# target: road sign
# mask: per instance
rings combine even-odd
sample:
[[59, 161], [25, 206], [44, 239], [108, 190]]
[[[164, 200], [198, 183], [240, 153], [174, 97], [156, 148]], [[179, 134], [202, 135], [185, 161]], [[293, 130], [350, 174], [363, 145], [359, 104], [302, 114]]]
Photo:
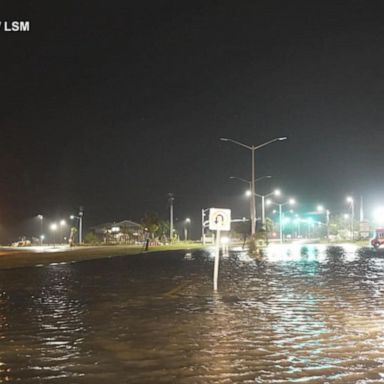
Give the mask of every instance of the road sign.
[[359, 227], [360, 237], [364, 239], [365, 239], [369, 238], [370, 230], [369, 222], [367, 221], [362, 221], [359, 223]]
[[210, 208], [209, 215], [209, 229], [211, 230], [222, 231], [228, 231], [230, 230], [231, 218], [231, 209]]

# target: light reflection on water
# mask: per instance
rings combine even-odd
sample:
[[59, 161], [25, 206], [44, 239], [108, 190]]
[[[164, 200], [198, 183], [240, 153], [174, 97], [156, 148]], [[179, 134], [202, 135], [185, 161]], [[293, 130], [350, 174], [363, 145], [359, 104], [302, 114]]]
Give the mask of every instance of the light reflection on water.
[[219, 293], [212, 293], [212, 255], [202, 251], [195, 251], [133, 256], [73, 264], [62, 264], [45, 267], [0, 271], [0, 382], [110, 383], [285, 383], [307, 382], [364, 383], [384, 381], [384, 303], [383, 299], [384, 255], [349, 245], [330, 247], [323, 245], [269, 246], [263, 257], [256, 259], [239, 250], [220, 260]]

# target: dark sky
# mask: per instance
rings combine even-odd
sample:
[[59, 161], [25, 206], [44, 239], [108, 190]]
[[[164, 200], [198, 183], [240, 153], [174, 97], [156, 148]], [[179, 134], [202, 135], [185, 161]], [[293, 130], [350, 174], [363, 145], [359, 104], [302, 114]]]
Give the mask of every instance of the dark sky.
[[0, 33], [0, 160], [0, 230], [4, 232], [40, 213], [53, 218], [67, 215], [83, 205], [88, 226], [110, 220], [132, 219], [139, 221], [146, 210], [157, 211], [163, 218], [167, 218], [167, 192], [175, 192], [175, 215], [180, 221], [189, 215], [196, 223], [202, 207], [217, 206], [232, 208], [235, 217], [247, 214], [249, 207], [242, 196], [245, 186], [227, 179], [231, 175], [250, 179], [250, 152], [217, 139], [222, 136], [257, 145], [277, 136], [288, 136], [288, 141], [273, 144], [256, 152], [256, 176], [273, 175], [272, 179], [258, 185], [258, 192], [267, 193], [275, 186], [296, 197], [304, 210], [320, 201], [337, 212], [345, 209], [345, 194], [364, 195], [368, 205], [384, 197], [383, 165], [384, 121], [384, 17], [379, 1], [191, 1], [32, 1], [1, 2], [0, 21], [27, 20], [32, 24], [29, 33]]

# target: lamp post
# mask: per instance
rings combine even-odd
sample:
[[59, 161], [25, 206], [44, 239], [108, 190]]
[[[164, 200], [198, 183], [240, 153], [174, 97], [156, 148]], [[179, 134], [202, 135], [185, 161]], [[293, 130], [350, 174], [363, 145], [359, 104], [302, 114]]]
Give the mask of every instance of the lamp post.
[[352, 241], [354, 241], [354, 201], [353, 197], [349, 196], [346, 199], [346, 201], [349, 205], [350, 203], [351, 211], [351, 225], [352, 237]]
[[58, 226], [56, 223], [52, 223], [50, 226], [50, 228], [53, 233], [53, 245], [55, 248], [56, 238], [56, 233]]
[[243, 147], [251, 151], [252, 156], [251, 157], [252, 161], [251, 168], [252, 169], [251, 176], [251, 230], [251, 234], [254, 235], [256, 231], [256, 215], [255, 192], [255, 151], [261, 148], [274, 142], [279, 141], [286, 140], [288, 137], [279, 137], [266, 142], [260, 145], [256, 146], [252, 145], [250, 146], [235, 140], [228, 138], [220, 138], [221, 141], [230, 142]]
[[[246, 183], [249, 185], [249, 189], [250, 190], [246, 191], [246, 196], [249, 197], [252, 195], [251, 188], [251, 181], [238, 177], [234, 176], [231, 176], [228, 178], [238, 180], [242, 182]], [[271, 194], [263, 196], [261, 195], [255, 195], [262, 198], [262, 224], [264, 228], [265, 222], [265, 197], [269, 196], [270, 195], [274, 193], [272, 192]], [[264, 179], [271, 178], [273, 177], [269, 175], [265, 176], [262, 176], [258, 178], [255, 179], [255, 183]], [[250, 208], [251, 218], [252, 216], [252, 198], [250, 201]], [[278, 193], [281, 193], [277, 190], [274, 192], [278, 191]]]
[[81, 210], [79, 213], [79, 216], [71, 215], [70, 218], [71, 220], [76, 219], [78, 220], [79, 224], [79, 245], [82, 244], [82, 221], [83, 213]]
[[329, 210], [324, 208], [322, 205], [318, 205], [317, 208], [317, 212], [319, 213], [323, 213], [325, 214], [326, 222], [327, 239], [329, 242], [329, 222], [330, 212]]
[[188, 224], [189, 226], [191, 222], [190, 218], [186, 218], [185, 220], [184, 231], [184, 240], [187, 241], [188, 239]]
[[279, 189], [277, 189], [265, 195], [262, 195], [256, 194], [256, 196], [261, 197], [262, 201], [262, 228], [265, 229], [266, 222], [265, 221], [265, 199], [273, 195], [276, 196], [280, 196], [281, 193]]
[[40, 245], [44, 244], [43, 243], [44, 236], [43, 233], [43, 215], [39, 214], [37, 217], [40, 221], [40, 237], [39, 235], [40, 241]]
[[267, 205], [271, 205], [271, 204], [275, 205], [279, 207], [279, 224], [280, 240], [280, 244], [284, 243], [283, 242], [283, 215], [282, 208], [286, 205], [292, 205], [296, 204], [296, 203], [295, 199], [291, 198], [289, 200], [283, 203], [276, 203], [269, 199], [266, 201]]

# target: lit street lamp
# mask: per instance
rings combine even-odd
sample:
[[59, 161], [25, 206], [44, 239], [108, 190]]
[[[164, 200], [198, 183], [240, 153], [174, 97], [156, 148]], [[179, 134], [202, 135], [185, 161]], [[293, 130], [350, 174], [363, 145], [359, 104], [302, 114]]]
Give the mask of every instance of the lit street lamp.
[[351, 209], [351, 223], [352, 239], [354, 242], [354, 212], [355, 208], [354, 205], [354, 201], [353, 197], [349, 196], [346, 198], [346, 202], [350, 205]]
[[[276, 190], [276, 191], [264, 196], [256, 194], [256, 196], [261, 197], [262, 199], [262, 225], [264, 229], [265, 223], [265, 197], [267, 197], [273, 194], [277, 196], [280, 194], [280, 190]], [[233, 176], [228, 177], [231, 179], [235, 179], [248, 184], [250, 189], [246, 191], [245, 194], [248, 197], [252, 196], [251, 187], [251, 181], [241, 178]], [[262, 176], [258, 178], [255, 179], [255, 183], [262, 180], [267, 178], [271, 178], [273, 176], [266, 175], [268, 176]], [[250, 208], [251, 218], [252, 216], [252, 198], [250, 201]]]
[[189, 226], [191, 222], [190, 218], [186, 218], [185, 220], [184, 231], [184, 240], [187, 241], [188, 239], [188, 224]]
[[289, 200], [283, 203], [276, 203], [269, 199], [266, 201], [267, 205], [271, 205], [271, 204], [275, 205], [279, 207], [279, 222], [280, 240], [280, 244], [284, 243], [283, 242], [283, 218], [283, 214], [282, 210], [283, 206], [288, 205], [292, 205], [296, 204], [296, 203], [295, 199], [291, 198]]
[[251, 234], [254, 235], [256, 231], [256, 215], [255, 192], [255, 150], [259, 149], [265, 146], [274, 142], [279, 141], [286, 140], [288, 137], [279, 137], [266, 142], [260, 145], [256, 146], [252, 145], [252, 146], [247, 145], [235, 140], [227, 138], [220, 138], [221, 141], [231, 142], [235, 144], [243, 147], [251, 151], [252, 155], [252, 162], [251, 166], [252, 170], [251, 177], [251, 208], [252, 206], [251, 213]]
[[72, 220], [77, 219], [79, 223], [79, 245], [82, 244], [82, 230], [83, 222], [82, 224], [83, 218], [83, 212], [81, 208], [80, 207], [79, 216], [71, 215], [70, 218]]
[[271, 192], [266, 195], [262, 195], [256, 194], [256, 196], [261, 197], [262, 201], [262, 228], [265, 229], [265, 223], [266, 225], [265, 218], [265, 198], [267, 198], [273, 195], [277, 197], [281, 195], [281, 193], [279, 189], [277, 189]]
[[50, 229], [53, 233], [53, 245], [55, 248], [56, 238], [56, 232], [58, 228], [58, 225], [56, 223], [53, 223], [50, 225]]
[[37, 214], [37, 217], [40, 221], [40, 243], [42, 246], [44, 238], [43, 231], [43, 215], [39, 214], [38, 216]]

